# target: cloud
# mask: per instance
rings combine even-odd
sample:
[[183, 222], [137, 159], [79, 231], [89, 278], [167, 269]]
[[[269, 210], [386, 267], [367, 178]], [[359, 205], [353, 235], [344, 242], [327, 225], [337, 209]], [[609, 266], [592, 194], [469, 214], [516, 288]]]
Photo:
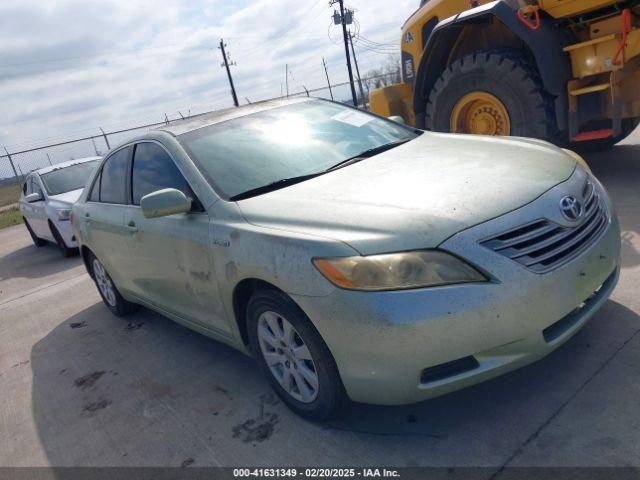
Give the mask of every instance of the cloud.
[[[0, 122], [0, 145], [17, 146], [33, 140], [99, 132], [98, 127], [110, 129], [163, 120], [165, 112], [174, 119], [178, 110], [195, 112], [232, 105], [228, 85], [217, 43], [224, 36], [232, 59], [237, 63], [232, 69], [239, 98], [254, 101], [279, 95], [285, 80], [285, 64], [289, 65], [289, 86], [291, 90], [320, 87], [326, 84], [321, 57], [326, 58], [332, 83], [347, 80], [340, 30], [330, 25], [331, 10], [325, 0], [233, 0], [4, 0], [0, 5], [0, 104], [4, 110]], [[391, 5], [387, 0], [353, 0], [348, 4], [355, 9], [362, 33], [377, 42], [399, 44], [400, 25], [418, 7], [418, 0], [398, 0]], [[376, 66], [385, 60], [383, 55], [357, 47], [361, 71]]]

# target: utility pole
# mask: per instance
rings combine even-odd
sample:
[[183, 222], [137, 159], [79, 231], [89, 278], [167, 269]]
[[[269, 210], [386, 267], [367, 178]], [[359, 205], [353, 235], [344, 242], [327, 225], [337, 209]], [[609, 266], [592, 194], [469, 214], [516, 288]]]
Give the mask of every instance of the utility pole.
[[285, 76], [286, 90], [286, 94], [287, 98], [289, 97], [289, 93], [288, 74], [288, 64], [286, 64], [285, 67]]
[[349, 39], [353, 56], [354, 64], [355, 65], [359, 88], [363, 104], [363, 108], [367, 109], [366, 108], [366, 101], [363, 86], [361, 79], [355, 51], [353, 44], [353, 35], [349, 30]]
[[230, 70], [230, 65], [235, 65], [235, 62], [229, 62], [227, 56], [225, 49], [225, 44], [222, 38], [219, 44], [219, 48], [221, 51], [223, 58], [223, 63], [220, 65], [225, 67], [229, 82], [233, 99], [234, 105], [236, 107], [240, 106], [239, 105], [234, 85]]
[[[345, 49], [346, 60], [352, 96], [353, 104], [357, 109], [357, 95], [355, 89], [352, 69], [351, 66], [350, 55], [348, 43], [347, 28], [346, 29], [347, 22], [347, 18], [345, 17], [344, 0], [332, 0], [330, 4], [331, 6], [338, 2], [340, 9], [340, 23], [342, 27], [344, 45]], [[353, 12], [349, 11], [349, 14], [352, 18]], [[334, 14], [334, 22], [337, 17]]]
[[322, 61], [326, 76], [329, 90], [330, 94], [332, 100], [334, 100], [331, 85], [328, 74], [326, 63], [324, 58], [323, 56]]

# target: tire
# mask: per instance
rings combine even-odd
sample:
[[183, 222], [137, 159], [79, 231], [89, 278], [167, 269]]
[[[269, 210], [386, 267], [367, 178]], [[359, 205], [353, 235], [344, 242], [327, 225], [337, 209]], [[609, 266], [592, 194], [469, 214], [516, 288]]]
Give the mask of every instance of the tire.
[[110, 276], [102, 264], [95, 255], [89, 253], [89, 262], [93, 279], [96, 285], [104, 303], [115, 316], [122, 317], [127, 315], [138, 309], [137, 305], [124, 299], [116, 287]]
[[[252, 295], [247, 308], [247, 329], [252, 352], [261, 370], [276, 393], [289, 408], [302, 417], [317, 421], [326, 420], [335, 414], [347, 399], [333, 356], [315, 328], [301, 309], [287, 295], [275, 290], [259, 290]], [[279, 343], [286, 331], [285, 321], [293, 328], [290, 342]], [[314, 391], [314, 382], [306, 380], [315, 375], [317, 387]], [[290, 390], [284, 389], [285, 379], [289, 379]], [[280, 355], [273, 344], [280, 345]], [[271, 367], [267, 363], [266, 357], [270, 357]], [[270, 327], [275, 322], [275, 329]], [[290, 344], [295, 348], [287, 348]], [[277, 374], [282, 379], [278, 381]]]
[[36, 247], [42, 247], [46, 245], [47, 241], [36, 236], [29, 224], [27, 220], [23, 216], [23, 220], [26, 227], [31, 237], [33, 242]]
[[427, 129], [440, 132], [450, 132], [454, 109], [460, 100], [467, 95], [477, 92], [490, 94], [501, 102], [508, 115], [510, 123], [510, 135], [536, 138], [549, 141], [553, 139], [556, 129], [555, 118], [552, 99], [542, 88], [542, 82], [533, 63], [524, 56], [523, 52], [516, 50], [502, 49], [482, 51], [466, 56], [453, 62], [442, 74], [433, 87], [426, 106], [425, 119]]
[[71, 248], [67, 246], [59, 232], [53, 223], [49, 222], [49, 226], [57, 245], [60, 249], [64, 257], [68, 258], [74, 256], [79, 251], [75, 248]]

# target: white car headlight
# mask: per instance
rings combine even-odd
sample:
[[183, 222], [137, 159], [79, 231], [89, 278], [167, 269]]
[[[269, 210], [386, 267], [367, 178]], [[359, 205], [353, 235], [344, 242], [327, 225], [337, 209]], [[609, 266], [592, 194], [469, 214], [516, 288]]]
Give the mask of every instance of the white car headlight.
[[56, 216], [58, 221], [68, 221], [70, 218], [71, 213], [71, 209], [60, 209], [56, 210]]
[[338, 287], [355, 290], [374, 291], [419, 288], [450, 284], [489, 281], [486, 277], [470, 265], [450, 254], [436, 250], [417, 251], [367, 256], [362, 256], [339, 258], [317, 258], [313, 260], [314, 265], [326, 278]]

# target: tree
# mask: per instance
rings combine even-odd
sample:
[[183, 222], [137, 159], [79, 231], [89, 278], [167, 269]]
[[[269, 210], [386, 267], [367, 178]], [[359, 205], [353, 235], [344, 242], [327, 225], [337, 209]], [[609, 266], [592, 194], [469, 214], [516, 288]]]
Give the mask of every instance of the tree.
[[368, 90], [384, 87], [394, 84], [401, 83], [400, 57], [394, 53], [387, 56], [384, 64], [377, 68], [374, 68], [367, 71], [362, 80]]

